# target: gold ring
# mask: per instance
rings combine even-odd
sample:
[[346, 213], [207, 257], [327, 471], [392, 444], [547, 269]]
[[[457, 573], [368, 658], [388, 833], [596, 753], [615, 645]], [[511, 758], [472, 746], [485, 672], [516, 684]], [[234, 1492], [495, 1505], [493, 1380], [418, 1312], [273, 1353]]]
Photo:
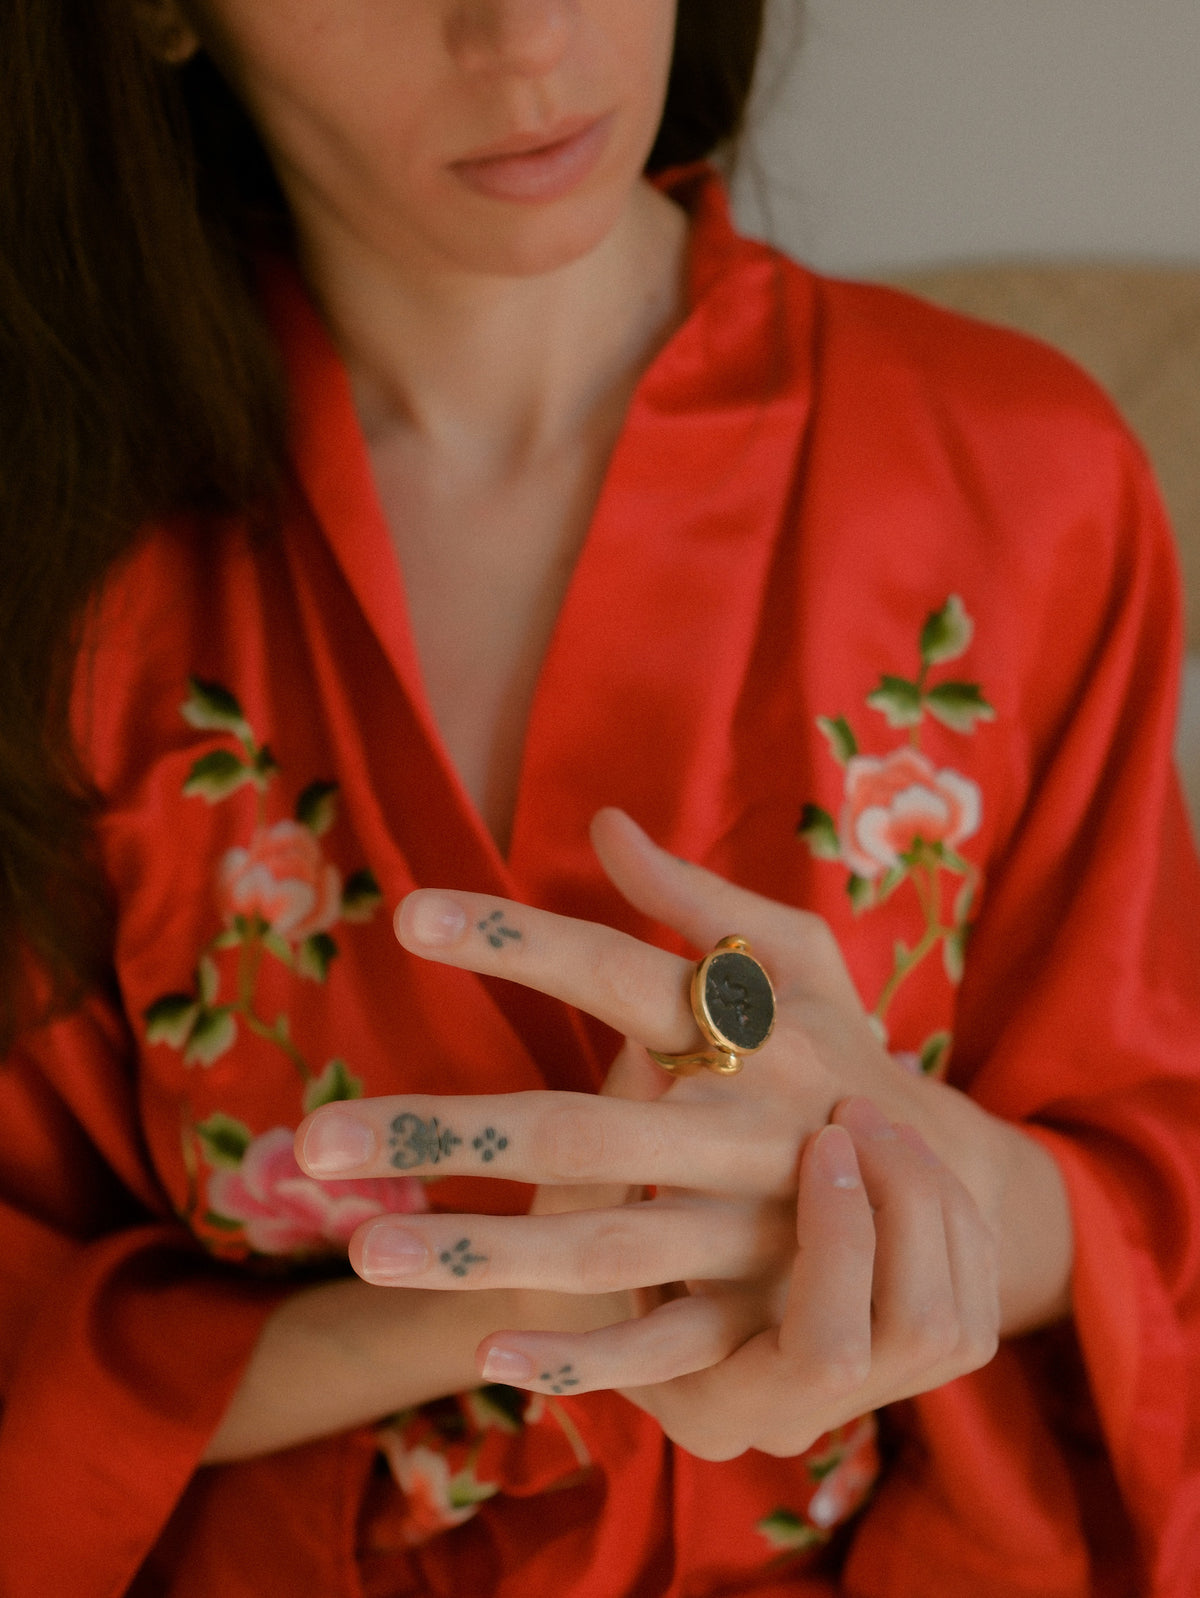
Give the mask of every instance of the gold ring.
[[697, 1027], [711, 1046], [710, 1050], [670, 1055], [649, 1049], [653, 1059], [675, 1076], [689, 1076], [705, 1069], [728, 1076], [742, 1071], [743, 1057], [761, 1049], [771, 1035], [775, 1019], [775, 998], [770, 979], [761, 964], [752, 956], [748, 942], [737, 935], [723, 938], [697, 966], [691, 982], [690, 1003]]

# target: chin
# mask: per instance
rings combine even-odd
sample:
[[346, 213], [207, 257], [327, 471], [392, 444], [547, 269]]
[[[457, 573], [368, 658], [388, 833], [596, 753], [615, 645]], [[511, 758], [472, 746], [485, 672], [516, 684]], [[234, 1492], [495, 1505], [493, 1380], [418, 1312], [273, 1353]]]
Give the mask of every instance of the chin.
[[461, 269], [490, 277], [535, 277], [565, 268], [596, 250], [613, 231], [629, 203], [628, 191], [615, 194], [610, 191], [590, 197], [579, 197], [544, 207], [490, 206], [491, 215], [471, 223], [443, 241], [444, 252]]

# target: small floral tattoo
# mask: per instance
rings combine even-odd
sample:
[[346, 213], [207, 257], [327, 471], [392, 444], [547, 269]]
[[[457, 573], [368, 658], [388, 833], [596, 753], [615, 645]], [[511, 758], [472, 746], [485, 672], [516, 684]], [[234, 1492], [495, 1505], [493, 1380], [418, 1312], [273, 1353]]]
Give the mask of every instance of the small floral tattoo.
[[439, 1255], [439, 1262], [448, 1268], [454, 1276], [461, 1278], [467, 1276], [474, 1265], [487, 1262], [488, 1256], [472, 1253], [469, 1239], [463, 1238], [458, 1241], [452, 1249], [443, 1250]]
[[494, 1160], [497, 1154], [503, 1151], [508, 1147], [509, 1141], [506, 1136], [498, 1135], [495, 1128], [488, 1126], [481, 1135], [473, 1139], [472, 1146], [479, 1154], [482, 1162], [489, 1163]]
[[497, 910], [488, 917], [477, 923], [477, 929], [487, 940], [493, 949], [502, 949], [508, 941], [521, 941], [522, 935], [520, 931], [508, 925], [504, 910]]
[[552, 1393], [556, 1395], [560, 1395], [572, 1388], [580, 1385], [580, 1379], [574, 1375], [574, 1368], [572, 1364], [565, 1364], [556, 1371], [543, 1371], [538, 1379], [543, 1383], [549, 1385]]
[[436, 1117], [426, 1121], [411, 1112], [406, 1112], [393, 1120], [390, 1144], [394, 1151], [390, 1162], [398, 1169], [405, 1170], [428, 1164], [437, 1164], [444, 1158], [448, 1158], [463, 1141], [452, 1129], [442, 1127]]

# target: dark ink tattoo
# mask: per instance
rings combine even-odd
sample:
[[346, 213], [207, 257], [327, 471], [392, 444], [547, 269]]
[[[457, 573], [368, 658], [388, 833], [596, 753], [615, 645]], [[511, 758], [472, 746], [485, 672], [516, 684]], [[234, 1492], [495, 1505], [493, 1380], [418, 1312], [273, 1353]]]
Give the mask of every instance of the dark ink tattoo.
[[442, 1127], [436, 1117], [426, 1121], [407, 1111], [392, 1122], [391, 1146], [395, 1150], [390, 1161], [397, 1169], [405, 1170], [428, 1164], [438, 1164], [442, 1158], [449, 1157], [462, 1140], [452, 1129]]
[[474, 1265], [487, 1262], [488, 1256], [470, 1253], [470, 1240], [463, 1237], [452, 1249], [444, 1250], [439, 1255], [440, 1263], [449, 1268], [452, 1274], [458, 1277], [465, 1277]]
[[572, 1387], [580, 1385], [580, 1380], [574, 1374], [574, 1368], [572, 1364], [567, 1364], [559, 1368], [558, 1372], [546, 1371], [542, 1372], [539, 1379], [543, 1383], [550, 1384], [552, 1394], [561, 1395]]
[[485, 1163], [489, 1163], [495, 1158], [497, 1153], [501, 1152], [507, 1148], [509, 1141], [507, 1137], [498, 1135], [494, 1127], [487, 1127], [481, 1135], [473, 1139], [472, 1147], [479, 1152], [481, 1160]]
[[477, 929], [482, 933], [493, 948], [498, 950], [504, 947], [506, 941], [521, 941], [522, 935], [519, 930], [507, 925], [504, 911], [498, 910], [477, 924]]

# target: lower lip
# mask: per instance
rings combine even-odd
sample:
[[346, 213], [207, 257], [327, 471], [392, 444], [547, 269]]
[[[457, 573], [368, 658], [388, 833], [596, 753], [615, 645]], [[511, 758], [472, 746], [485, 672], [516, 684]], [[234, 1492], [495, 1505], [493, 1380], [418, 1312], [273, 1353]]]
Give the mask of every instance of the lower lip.
[[485, 158], [454, 163], [452, 169], [468, 187], [489, 198], [528, 203], [543, 203], [563, 197], [582, 184], [598, 162], [608, 137], [612, 117], [604, 117], [571, 137], [541, 149], [517, 155]]

